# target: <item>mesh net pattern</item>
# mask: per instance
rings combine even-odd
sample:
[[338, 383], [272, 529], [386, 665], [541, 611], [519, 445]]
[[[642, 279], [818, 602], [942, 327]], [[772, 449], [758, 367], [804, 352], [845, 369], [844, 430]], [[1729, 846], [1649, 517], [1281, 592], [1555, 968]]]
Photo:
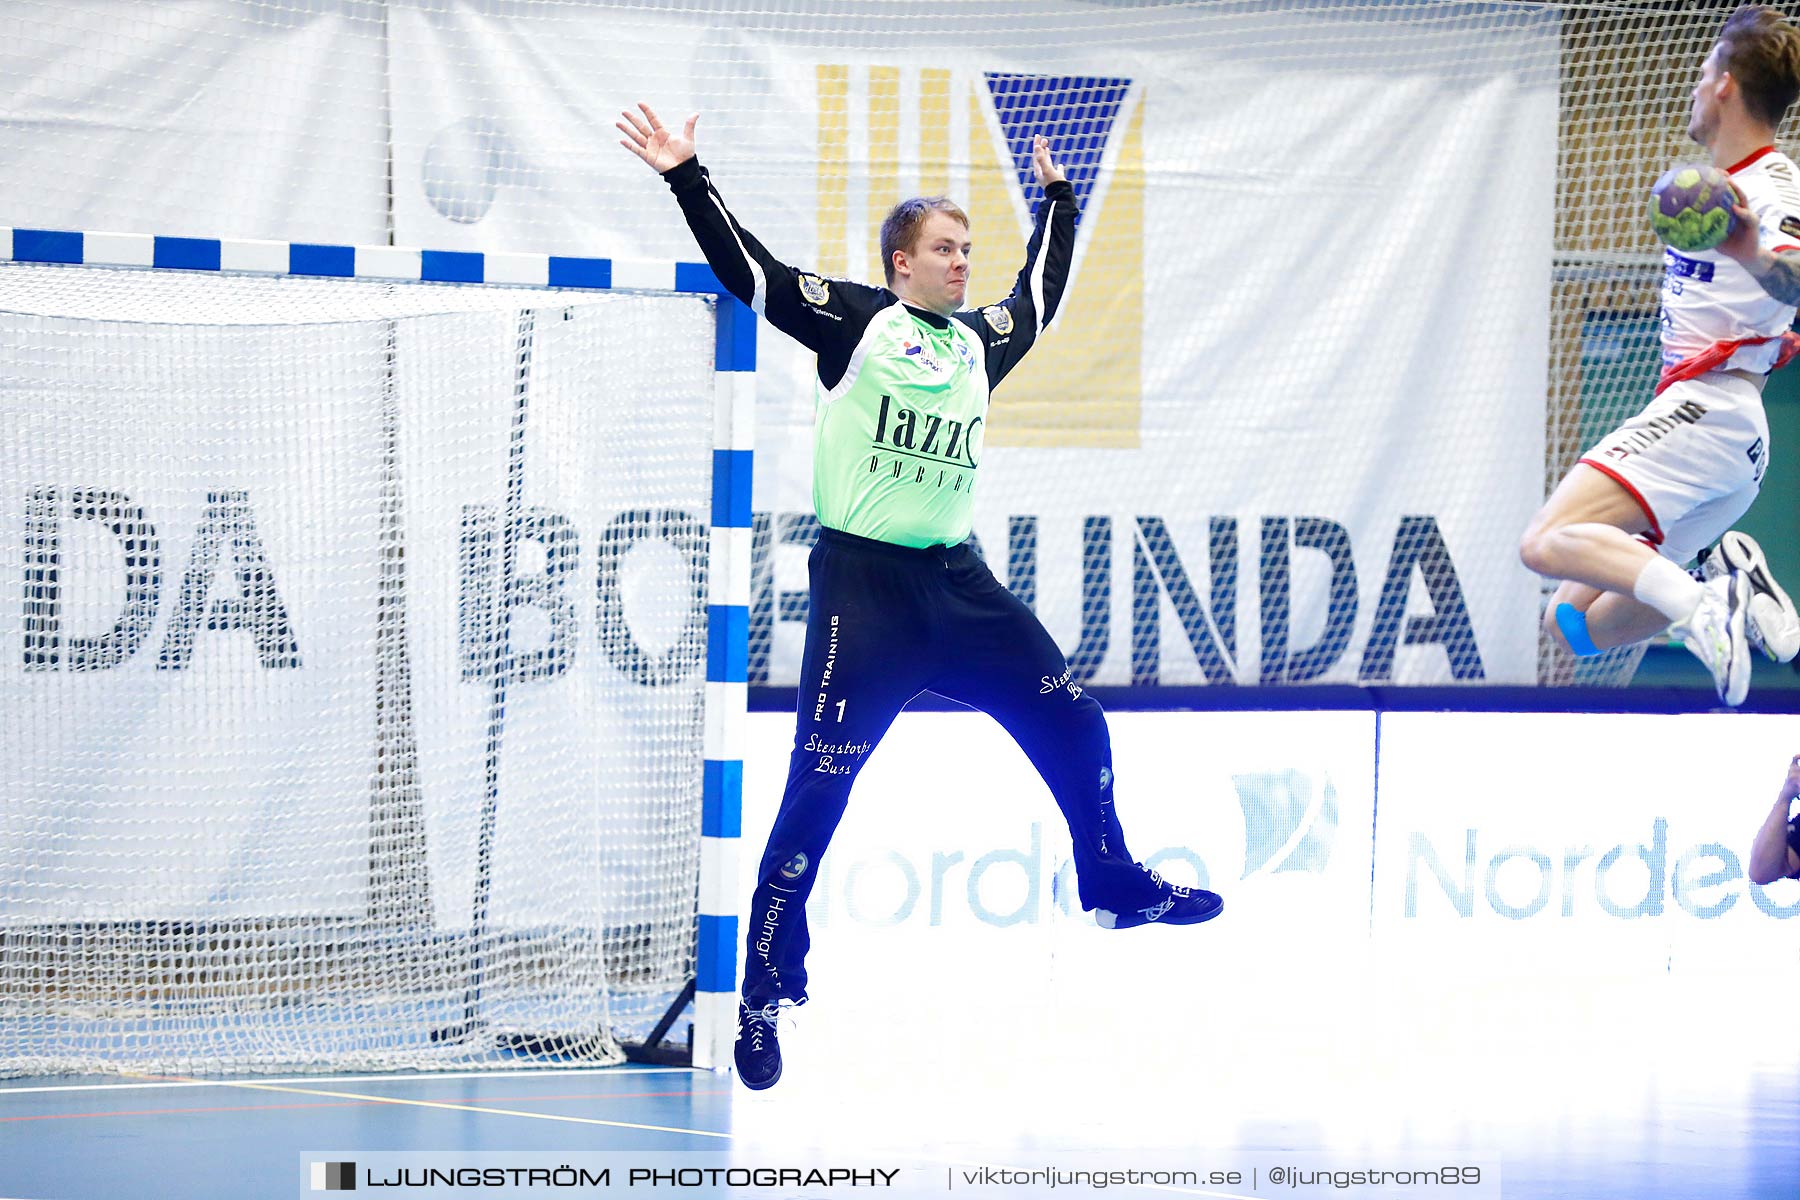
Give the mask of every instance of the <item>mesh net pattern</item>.
[[[616, 114], [642, 98], [673, 119], [700, 111], [700, 153], [738, 217], [786, 260], [833, 277], [880, 278], [876, 231], [888, 203], [913, 193], [955, 196], [974, 222], [976, 301], [1004, 295], [1029, 233], [1031, 133], [1050, 134], [1084, 209], [1071, 286], [1058, 326], [994, 397], [975, 521], [983, 552], [1062, 644], [1075, 678], [1097, 685], [1624, 683], [1640, 651], [1573, 664], [1538, 632], [1546, 588], [1517, 562], [1518, 533], [1586, 446], [1643, 406], [1656, 368], [1661, 256], [1642, 211], [1649, 182], [1700, 153], [1685, 137], [1690, 86], [1728, 8], [1714, 4], [1274, 0], [266, 0], [13, 0], [0, 59], [14, 85], [0, 104], [1, 221], [20, 227], [686, 261], [695, 247], [665, 189], [616, 144]], [[691, 958], [705, 493], [708, 315], [699, 301], [247, 279], [227, 285], [49, 268], [2, 274], [1, 649], [8, 804], [0, 808], [0, 1041], [36, 1068], [126, 1061], [169, 1069], [439, 1062], [484, 1051], [428, 1036], [463, 1021], [475, 979], [487, 1020], [562, 1033], [644, 1023]], [[766, 331], [759, 348], [750, 683], [794, 684], [806, 601], [813, 356]]]
[[444, 288], [13, 265], [0, 269], [0, 335], [9, 363], [0, 391], [0, 489], [23, 502], [23, 524], [0, 564], [7, 803], [0, 815], [0, 1043], [10, 1070], [222, 1071], [450, 1066], [549, 1044], [603, 1060], [651, 1026], [694, 973], [713, 390], [711, 302], [703, 298]]
[[[1661, 277], [1643, 210], [1644, 188], [1667, 166], [1699, 155], [1684, 136], [1689, 88], [1725, 14], [1718, 4], [1076, 0], [678, 0], [651, 4], [586, 0], [194, 0], [176, 7], [20, 0], [3, 60], [20, 84], [0, 125], [14, 225], [667, 259], [693, 257], [691, 239], [653, 180], [616, 145], [615, 116], [640, 97], [672, 117], [701, 112], [701, 152], [740, 218], [788, 260], [828, 275], [879, 278], [875, 230], [888, 202], [915, 191], [956, 195], [975, 219], [977, 300], [1004, 293], [1036, 190], [1026, 149], [1031, 132], [1050, 133], [1076, 185], [1086, 221], [1062, 333], [997, 393], [977, 532], [1091, 684], [1577, 682], [1536, 631], [1545, 590], [1516, 561], [1517, 532], [1591, 438], [1642, 407]], [[771, 337], [759, 365], [758, 594], [753, 598], [752, 683], [793, 684], [798, 670], [799, 560], [783, 549], [807, 538], [811, 355]], [[1579, 682], [1624, 682], [1637, 660], [1630, 651], [1582, 666]]]

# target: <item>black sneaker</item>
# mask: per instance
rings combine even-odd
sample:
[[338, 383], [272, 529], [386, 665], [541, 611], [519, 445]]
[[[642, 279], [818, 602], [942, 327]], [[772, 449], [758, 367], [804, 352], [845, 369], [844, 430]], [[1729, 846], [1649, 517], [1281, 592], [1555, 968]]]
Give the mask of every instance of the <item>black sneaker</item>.
[[782, 1064], [776, 1024], [780, 1008], [774, 1002], [754, 1011], [740, 1001], [739, 1027], [735, 1046], [734, 1059], [738, 1076], [744, 1085], [753, 1090], [767, 1089], [777, 1083], [782, 1073]]
[[1095, 912], [1097, 922], [1102, 928], [1123, 929], [1154, 923], [1169, 925], [1185, 925], [1201, 923], [1217, 916], [1222, 912], [1222, 898], [1214, 892], [1168, 884], [1152, 871], [1146, 871], [1161, 889], [1161, 897], [1148, 907], [1119, 911], [1097, 908]]

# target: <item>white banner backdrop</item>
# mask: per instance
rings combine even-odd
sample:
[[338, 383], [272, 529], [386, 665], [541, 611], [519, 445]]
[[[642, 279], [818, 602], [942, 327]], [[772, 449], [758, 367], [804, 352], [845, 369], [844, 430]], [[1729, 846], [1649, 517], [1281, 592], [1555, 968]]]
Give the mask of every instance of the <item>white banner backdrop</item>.
[[61, 0], [39, 4], [23, 1], [7, 5], [8, 36], [0, 41], [0, 73], [11, 82], [0, 115], [0, 224], [18, 227], [357, 244], [386, 241], [386, 149], [383, 128], [384, 57], [377, 7], [355, 0], [315, 0], [290, 6], [209, 0], [144, 5], [105, 0]]
[[[177, 920], [363, 911], [368, 867], [366, 830], [374, 762], [375, 634], [382, 438], [378, 405], [384, 359], [379, 325], [181, 329], [5, 316], [9, 357], [0, 390], [0, 474], [13, 485], [0, 500], [0, 712], [7, 766], [0, 843], [18, 873], [0, 883], [0, 915], [18, 921]], [[155, 870], [120, 870], [162, 846]]]
[[[1072, 290], [1056, 331], [995, 397], [976, 525], [991, 560], [1004, 564], [1013, 527], [1032, 526], [1040, 616], [1091, 683], [1535, 683], [1538, 582], [1516, 561], [1516, 537], [1540, 498], [1556, 135], [1558, 26], [1540, 13], [1373, 24], [1329, 10], [1260, 12], [1254, 30], [1214, 26], [1187, 12], [1137, 12], [1124, 28], [1084, 5], [1045, 6], [1041, 22], [960, 28], [953, 45], [903, 21], [884, 24], [880, 47], [800, 14], [745, 15], [729, 26], [704, 13], [609, 13], [604, 23], [540, 15], [396, 12], [394, 26], [395, 231], [408, 244], [687, 258], [697, 253], [665, 186], [616, 144], [616, 112], [645, 98], [673, 122], [698, 109], [700, 154], [744, 224], [793, 265], [872, 279], [874, 223], [887, 202], [922, 188], [968, 198], [978, 250], [973, 297], [1003, 296], [1021, 253], [1030, 204], [1012, 151], [1030, 132], [1049, 132], [1074, 164], [1085, 209]], [[765, 329], [759, 356], [758, 506], [780, 535], [810, 509], [812, 355]], [[792, 684], [800, 639], [763, 594], [754, 637], [775, 633], [751, 681]], [[1434, 636], [1407, 623], [1459, 602], [1468, 611]], [[1010, 72], [1035, 75], [1047, 90], [1023, 108], [1005, 81]], [[802, 588], [798, 552], [773, 575], [781, 590]], [[1237, 563], [1208, 562], [1218, 521]]]
[[1750, 971], [1794, 964], [1792, 919], [1800, 915], [1800, 885], [1790, 881], [1759, 887], [1746, 878], [1750, 849], [1796, 749], [1792, 718], [1754, 715], [1431, 714], [1390, 714], [1382, 720], [1380, 803], [1376, 848], [1376, 942], [1386, 962], [1426, 969], [1488, 969], [1543, 974], [1717, 970]]
[[[500, 798], [492, 833], [492, 916], [511, 925], [551, 920], [604, 895], [617, 922], [692, 920], [691, 910], [642, 912], [647, 896], [666, 904], [670, 878], [691, 877], [695, 869], [705, 631], [703, 558], [709, 514], [713, 312], [700, 298], [620, 297], [577, 309], [492, 314], [401, 328], [400, 359], [420, 368], [400, 394], [402, 465], [407, 485], [407, 566], [414, 697], [435, 917], [441, 925], [466, 925], [476, 884], [483, 808], [493, 773]], [[515, 440], [518, 480], [510, 583], [505, 544]], [[531, 342], [522, 405], [516, 388], [520, 336]]]
[[[953, 37], [908, 5], [773, 5], [727, 15], [697, 3], [653, 7], [318, 3], [290, 10], [197, 0], [118, 27], [120, 6], [89, 2], [32, 12], [28, 36], [0, 50], [11, 77], [29, 81], [0, 128], [8, 224], [668, 259], [697, 253], [665, 187], [616, 143], [615, 114], [642, 98], [674, 117], [701, 110], [700, 149], [733, 209], [781, 256], [824, 272], [873, 277], [873, 226], [888, 201], [919, 189], [962, 197], [975, 223], [977, 299], [1004, 294], [1022, 249], [1031, 200], [1018, 149], [1033, 131], [1057, 140], [1085, 206], [1074, 281], [1057, 328], [997, 394], [980, 485], [976, 533], [1093, 684], [1534, 682], [1538, 583], [1516, 562], [1516, 536], [1540, 498], [1560, 40], [1555, 13], [1481, 6], [1399, 6], [1379, 20], [1364, 6], [1276, 6], [1227, 22], [1190, 8], [1130, 10], [1045, 0], [1028, 21], [959, 16]], [[765, 331], [760, 353], [757, 503], [778, 539], [810, 510], [811, 355]], [[769, 602], [800, 570], [784, 551], [753, 613], [753, 683], [791, 684], [798, 671], [797, 615]]]
[[[451, 928], [470, 922], [490, 778], [498, 799], [491, 844], [491, 919], [517, 927], [579, 912], [687, 942], [697, 866], [714, 394], [713, 303], [702, 297], [600, 296], [583, 305], [315, 325], [149, 325], [0, 314], [10, 364], [0, 387], [0, 688], [0, 745], [10, 766], [0, 798], [0, 848], [20, 870], [0, 886], [0, 919], [32, 922], [366, 915], [372, 875], [420, 881], [406, 896]], [[398, 824], [415, 750], [426, 863], [371, 863], [371, 812]], [[377, 646], [384, 570], [403, 574], [404, 636]], [[389, 437], [397, 439], [392, 518], [383, 513]]]

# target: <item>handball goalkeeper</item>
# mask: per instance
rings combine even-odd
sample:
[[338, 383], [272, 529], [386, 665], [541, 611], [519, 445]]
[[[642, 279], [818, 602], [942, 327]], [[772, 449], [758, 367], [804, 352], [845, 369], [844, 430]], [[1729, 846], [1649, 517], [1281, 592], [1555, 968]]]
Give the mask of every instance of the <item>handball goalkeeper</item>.
[[812, 494], [822, 533], [809, 558], [810, 604], [800, 678], [796, 736], [783, 798], [756, 876], [735, 1056], [739, 1077], [752, 1089], [772, 1087], [782, 1070], [775, 1022], [781, 1006], [807, 999], [807, 899], [858, 772], [907, 701], [926, 689], [989, 713], [1017, 741], [1049, 787], [1070, 828], [1080, 901], [1106, 928], [1198, 923], [1222, 911], [1217, 894], [1171, 884], [1133, 859], [1114, 811], [1110, 742], [1102, 708], [1070, 674], [1064, 655], [1028, 607], [998, 582], [968, 543], [990, 393], [1030, 350], [1058, 310], [1068, 276], [1077, 223], [1075, 194], [1042, 135], [1034, 139], [1033, 166], [1045, 193], [1012, 294], [978, 310], [964, 308], [971, 246], [968, 217], [942, 197], [905, 199], [889, 212], [880, 230], [886, 287], [830, 279], [783, 264], [737, 222], [695, 156], [696, 113], [676, 132], [642, 104], [618, 124], [626, 146], [667, 181], [708, 263], [727, 289], [773, 326], [818, 354]]

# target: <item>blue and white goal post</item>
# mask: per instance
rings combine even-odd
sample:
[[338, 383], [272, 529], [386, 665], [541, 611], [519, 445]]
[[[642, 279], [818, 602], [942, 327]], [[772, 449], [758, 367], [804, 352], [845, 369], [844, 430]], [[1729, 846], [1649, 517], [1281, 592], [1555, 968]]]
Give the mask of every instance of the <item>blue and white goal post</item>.
[[0, 389], [0, 550], [0, 741], [17, 818], [0, 829], [0, 975], [52, 980], [11, 1033], [13, 1070], [441, 1068], [480, 1060], [528, 1065], [680, 1055], [688, 1017], [694, 1066], [723, 1068], [735, 1030], [738, 858], [747, 677], [756, 320], [704, 264], [0, 228], [0, 331], [10, 358]]

